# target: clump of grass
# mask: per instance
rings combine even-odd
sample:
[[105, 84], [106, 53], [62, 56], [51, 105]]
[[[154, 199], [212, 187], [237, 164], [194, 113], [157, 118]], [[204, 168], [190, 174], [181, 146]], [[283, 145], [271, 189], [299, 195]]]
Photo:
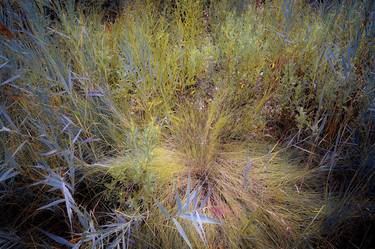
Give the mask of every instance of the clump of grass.
[[[239, 247], [251, 244], [253, 248], [267, 248], [287, 247], [312, 245], [319, 235], [319, 229], [325, 209], [321, 195], [305, 184], [303, 179], [312, 177], [315, 173], [290, 166], [287, 158], [279, 159], [278, 153], [269, 152], [269, 159], [265, 160], [260, 156], [249, 152], [253, 146], [254, 152], [267, 155], [267, 151], [254, 144], [248, 147], [242, 140], [235, 141], [228, 126], [237, 131], [240, 124], [232, 119], [240, 110], [227, 104], [221, 92], [217, 91], [210, 102], [203, 107], [194, 103], [182, 107], [171, 124], [171, 139], [167, 140], [170, 147], [179, 155], [185, 167], [185, 175], [191, 175], [193, 186], [203, 186], [202, 191], [213, 193], [208, 202], [208, 214], [224, 222], [223, 227], [211, 228], [206, 231], [209, 246], [213, 246], [218, 243], [225, 247]], [[287, 211], [283, 213], [283, 205], [289, 206], [293, 204], [293, 212], [298, 211], [299, 215], [295, 216]], [[198, 247], [202, 246], [196, 234], [189, 234], [189, 238], [193, 237]], [[306, 221], [310, 216], [310, 224], [305, 222], [306, 230], [301, 230], [297, 227]], [[166, 203], [170, 203], [170, 193], [163, 193]], [[322, 185], [316, 182], [311, 184], [316, 188], [321, 189]], [[190, 184], [182, 180], [180, 188]], [[159, 243], [164, 244], [170, 234]], [[225, 114], [227, 110], [232, 110], [230, 114]], [[272, 210], [273, 205], [278, 207]], [[220, 241], [216, 240], [220, 236]]]

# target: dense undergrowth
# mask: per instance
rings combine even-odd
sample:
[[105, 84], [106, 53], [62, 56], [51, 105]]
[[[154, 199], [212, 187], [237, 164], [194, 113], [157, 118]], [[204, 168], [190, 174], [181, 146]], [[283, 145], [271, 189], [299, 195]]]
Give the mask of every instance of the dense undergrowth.
[[266, 1], [206, 1], [194, 0], [158, 1], [89, 1], [8, 0], [0, 2], [0, 248], [332, 248], [370, 248], [374, 240], [375, 187], [374, 182], [374, 59], [375, 17], [374, 2], [370, 0], [310, 3], [302, 0]]

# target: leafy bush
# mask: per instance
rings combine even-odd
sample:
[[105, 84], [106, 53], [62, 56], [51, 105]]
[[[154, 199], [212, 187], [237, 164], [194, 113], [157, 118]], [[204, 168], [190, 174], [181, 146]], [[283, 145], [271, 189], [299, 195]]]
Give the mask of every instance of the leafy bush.
[[303, 0], [257, 1], [205, 1], [201, 0], [145, 1], [79, 1], [16, 0], [0, 2], [0, 210], [0, 248], [46, 248], [62, 246], [70, 248], [151, 248], [211, 247], [228, 248], [344, 248], [345, 244], [365, 248], [371, 246], [371, 219], [374, 210], [373, 159], [374, 130], [373, 105], [374, 59], [373, 50], [375, 5], [371, 0], [308, 4]]

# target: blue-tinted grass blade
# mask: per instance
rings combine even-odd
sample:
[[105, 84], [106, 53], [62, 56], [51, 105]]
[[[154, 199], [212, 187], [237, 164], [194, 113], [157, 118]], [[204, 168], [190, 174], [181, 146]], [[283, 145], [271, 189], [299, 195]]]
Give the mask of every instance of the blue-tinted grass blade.
[[40, 154], [41, 156], [48, 157], [55, 155], [58, 151], [59, 150], [56, 149], [46, 152]]
[[183, 214], [179, 215], [179, 217], [196, 222], [200, 222], [199, 221], [205, 224], [214, 224], [221, 225], [222, 223], [222, 222], [216, 219], [212, 218], [196, 213], [197, 214]]
[[65, 202], [65, 199], [61, 199], [54, 201], [37, 209], [37, 210], [41, 210], [50, 208], [56, 206], [61, 203]]
[[82, 129], [79, 129], [79, 130], [76, 135], [72, 141], [73, 144], [75, 144], [79, 137], [82, 131]]
[[183, 212], [183, 207], [181, 199], [179, 195], [178, 191], [176, 191], [176, 199], [177, 203], [178, 211], [177, 213], [179, 214]]
[[202, 200], [199, 208], [200, 210], [204, 208], [207, 205], [211, 195], [211, 189], [209, 188], [207, 195], [203, 201]]
[[5, 106], [0, 105], [0, 121], [2, 116], [8, 123], [12, 128], [17, 130], [17, 129], [16, 125], [15, 125], [10, 117], [7, 112]]
[[171, 215], [170, 214], [164, 206], [159, 202], [156, 203], [156, 204], [160, 210], [167, 219], [171, 218]]
[[20, 78], [21, 75], [19, 74], [17, 75], [16, 75], [6, 80], [0, 84], [0, 87], [8, 84], [14, 81], [19, 78]]
[[204, 232], [201, 228], [200, 230], [200, 227], [197, 222], [192, 222], [193, 225], [198, 234], [202, 241], [206, 244], [206, 240]]
[[192, 248], [192, 246], [184, 230], [178, 221], [174, 218], [172, 218], [173, 221], [179, 233], [189, 247], [190, 248]]
[[46, 231], [45, 231], [41, 229], [37, 229], [40, 231], [45, 235], [51, 239], [59, 244], [66, 246], [69, 248], [73, 248], [74, 246], [74, 244], [73, 244], [67, 240], [61, 237]]
[[0, 183], [5, 181], [9, 179], [14, 177], [20, 173], [14, 171], [14, 169], [10, 169], [4, 172], [0, 172]]

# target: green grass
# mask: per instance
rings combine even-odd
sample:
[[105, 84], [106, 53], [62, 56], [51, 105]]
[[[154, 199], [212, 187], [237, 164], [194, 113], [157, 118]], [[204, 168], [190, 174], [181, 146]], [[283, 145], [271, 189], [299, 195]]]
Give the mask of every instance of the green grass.
[[104, 1], [77, 1], [15, 0], [0, 2], [0, 211], [0, 248], [66, 248], [179, 248], [307, 248], [370, 248], [373, 228], [370, 223], [373, 212], [373, 119], [372, 110], [374, 67], [373, 21], [374, 5], [370, 0], [308, 4], [303, 0], [286, 0], [268, 1], [258, 6], [252, 1], [219, 1], [183, 0], [169, 1], [137, 0], [106, 6]]

